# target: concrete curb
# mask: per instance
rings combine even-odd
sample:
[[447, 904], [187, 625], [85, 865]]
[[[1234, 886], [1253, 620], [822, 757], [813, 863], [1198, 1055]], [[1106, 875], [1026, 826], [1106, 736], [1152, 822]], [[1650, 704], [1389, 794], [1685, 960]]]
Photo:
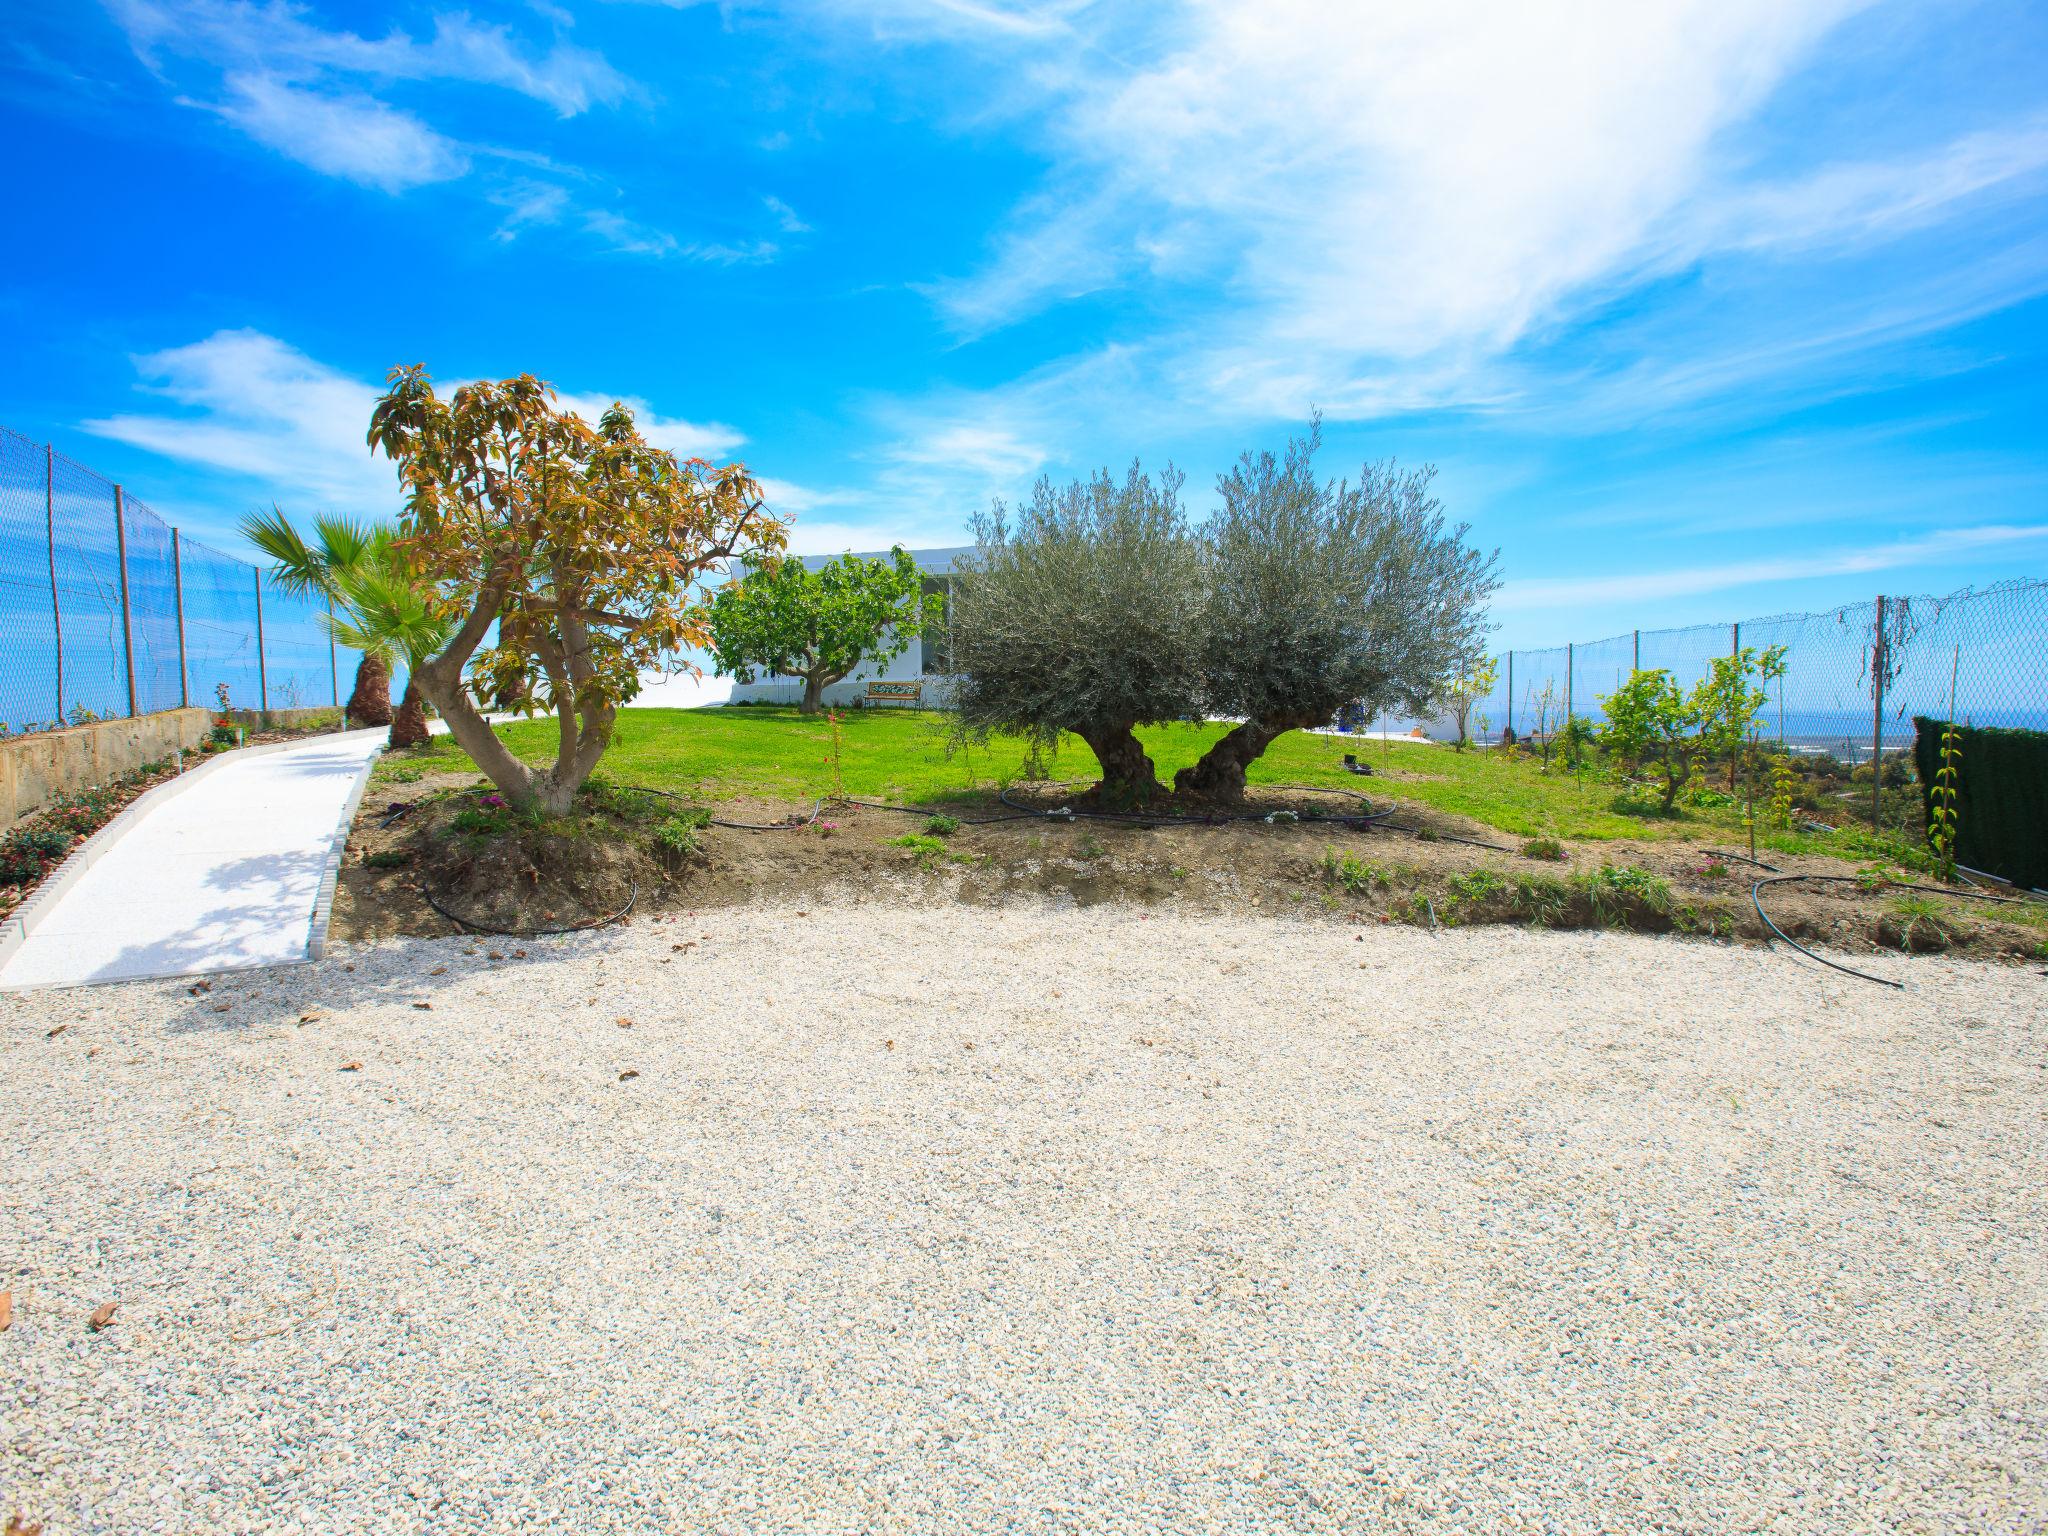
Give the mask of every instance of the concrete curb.
[[332, 840], [316, 899], [307, 945], [307, 962], [317, 961], [325, 957], [332, 912], [340, 872], [353, 822], [365, 795], [373, 772], [386, 747], [381, 745], [367, 757], [345, 802]]
[[[146, 791], [83, 842], [44, 880], [33, 895], [0, 925], [0, 973], [44, 916], [114, 845], [125, 832], [159, 806], [194, 787], [204, 777], [229, 763], [293, 749], [322, 739], [318, 736], [233, 749], [213, 755], [208, 761]], [[338, 872], [340, 853], [353, 812], [367, 784], [369, 768], [381, 754], [381, 748], [369, 758], [353, 792], [343, 819], [340, 838], [330, 852], [328, 872], [322, 883], [322, 899], [326, 902]], [[167, 979], [163, 977], [123, 977], [117, 982], [85, 983], [99, 986], [137, 980]], [[316, 903], [315, 924], [324, 939], [321, 904]], [[0, 979], [0, 991], [24, 990]]]

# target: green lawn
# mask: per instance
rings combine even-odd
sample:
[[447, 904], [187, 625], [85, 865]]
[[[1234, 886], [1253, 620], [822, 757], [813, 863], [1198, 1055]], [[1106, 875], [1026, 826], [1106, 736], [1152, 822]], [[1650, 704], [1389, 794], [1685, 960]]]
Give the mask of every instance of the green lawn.
[[[1490, 826], [1515, 838], [1551, 836], [1572, 840], [1684, 837], [1733, 841], [1744, 836], [1739, 809], [1688, 810], [1668, 819], [1589, 772], [1582, 781], [1561, 771], [1545, 775], [1534, 760], [1507, 761], [1494, 752], [1456, 752], [1444, 746], [1376, 743], [1296, 732], [1281, 738], [1251, 771], [1253, 783], [1295, 783], [1346, 788], [1419, 803]], [[788, 708], [750, 707], [695, 710], [625, 710], [600, 771], [615, 781], [672, 790], [706, 802], [738, 798], [802, 801], [834, 793], [832, 726], [823, 718], [805, 718]], [[1013, 738], [949, 752], [949, 717], [933, 712], [871, 708], [841, 715], [839, 782], [851, 797], [912, 803], [983, 800], [1024, 775], [1025, 744]], [[1139, 732], [1164, 779], [1199, 757], [1225, 726], [1173, 724]], [[1864, 834], [1845, 830], [1827, 838], [1778, 833], [1759, 841], [1777, 849], [1868, 857], [1886, 851]], [[537, 763], [552, 760], [555, 723], [537, 718], [500, 728], [519, 755]], [[1048, 768], [1056, 777], [1083, 780], [1096, 776], [1096, 761], [1084, 743], [1069, 738]], [[442, 737], [429, 754], [459, 769], [469, 760]], [[1370, 779], [1346, 773], [1340, 763], [1350, 750], [1376, 769]]]

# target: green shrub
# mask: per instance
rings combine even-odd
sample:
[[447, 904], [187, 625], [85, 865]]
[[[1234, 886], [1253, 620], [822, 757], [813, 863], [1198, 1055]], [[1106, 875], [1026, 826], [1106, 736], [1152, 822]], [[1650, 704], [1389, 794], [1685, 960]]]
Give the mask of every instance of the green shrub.
[[908, 833], [888, 840], [888, 845], [913, 851], [925, 856], [935, 856], [945, 851], [945, 845], [939, 837], [923, 834]]
[[688, 856], [698, 851], [700, 845], [697, 834], [709, 822], [709, 813], [701, 808], [694, 808], [688, 812], [667, 816], [654, 831], [654, 842], [661, 851], [680, 856]]
[[934, 836], [943, 837], [949, 836], [958, 830], [961, 824], [957, 818], [941, 813], [930, 816], [924, 824], [925, 832]]
[[413, 861], [410, 853], [401, 849], [386, 849], [370, 853], [363, 860], [365, 867], [382, 870], [404, 867]]
[[1566, 852], [1561, 842], [1555, 838], [1544, 837], [1531, 839], [1523, 843], [1520, 851], [1526, 858], [1555, 862], [1566, 859]]

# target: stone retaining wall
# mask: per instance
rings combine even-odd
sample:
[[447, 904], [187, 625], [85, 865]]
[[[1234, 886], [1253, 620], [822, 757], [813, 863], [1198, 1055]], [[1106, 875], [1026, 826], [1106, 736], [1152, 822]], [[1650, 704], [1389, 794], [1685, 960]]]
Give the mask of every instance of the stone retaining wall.
[[184, 708], [36, 733], [13, 739], [0, 738], [0, 830], [49, 804], [58, 796], [112, 780], [180, 750], [193, 751], [205, 740], [213, 724], [210, 712], [201, 708]]

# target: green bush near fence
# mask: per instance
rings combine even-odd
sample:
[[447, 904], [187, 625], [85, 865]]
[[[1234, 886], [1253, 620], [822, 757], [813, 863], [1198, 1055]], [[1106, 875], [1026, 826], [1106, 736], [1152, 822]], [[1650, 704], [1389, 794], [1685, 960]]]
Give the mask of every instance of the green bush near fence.
[[[2048, 731], [1959, 726], [1961, 750], [1956, 794], [1956, 860], [1960, 864], [2008, 879], [2025, 888], [2048, 888]], [[1945, 722], [1916, 716], [1915, 762], [1924, 797], [1929, 796], [1940, 766], [1941, 739]]]

